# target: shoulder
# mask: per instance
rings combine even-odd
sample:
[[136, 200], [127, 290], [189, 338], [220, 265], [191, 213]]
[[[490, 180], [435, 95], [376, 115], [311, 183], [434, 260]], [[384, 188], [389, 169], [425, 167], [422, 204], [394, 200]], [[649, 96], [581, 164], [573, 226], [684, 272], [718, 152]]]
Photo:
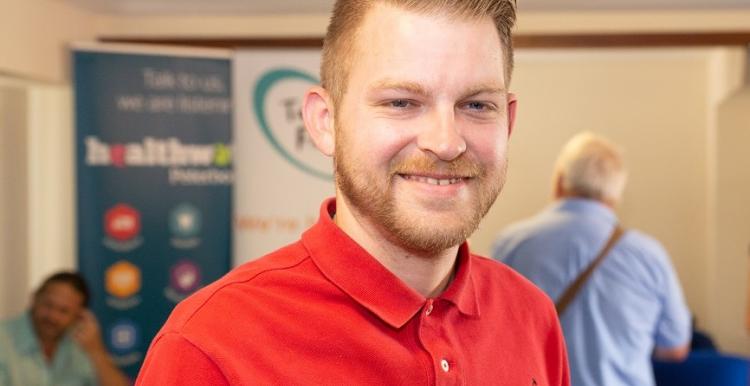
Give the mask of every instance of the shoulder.
[[264, 291], [262, 282], [269, 277], [285, 277], [297, 267], [310, 261], [308, 252], [300, 242], [296, 242], [260, 258], [246, 263], [235, 268], [223, 277], [198, 291], [177, 305], [159, 334], [170, 332], [182, 333], [191, 326], [192, 321], [208, 317], [216, 323], [221, 323], [222, 317], [227, 310], [239, 306], [241, 302], [247, 302], [247, 298], [253, 296], [260, 297]]
[[624, 235], [623, 235], [620, 248], [632, 255], [636, 255], [641, 258], [646, 259], [653, 262], [654, 260], [661, 264], [665, 264], [669, 262], [669, 256], [663, 245], [655, 238], [643, 232], [636, 229], [628, 229]]
[[4, 320], [0, 320], [0, 363], [5, 356], [9, 355], [9, 351], [12, 351], [14, 348], [14, 335], [13, 326], [15, 319], [6, 319]]
[[610, 263], [611, 271], [622, 277], [628, 277], [651, 289], [654, 293], [661, 293], [678, 281], [670, 256], [662, 244], [652, 236], [637, 230], [631, 229], [624, 234], [622, 239], [615, 247], [616, 254]]
[[478, 289], [480, 297], [493, 297], [493, 293], [502, 297], [501, 303], [506, 307], [530, 307], [536, 309], [543, 309], [547, 311], [554, 308], [549, 297], [535, 285], [530, 281], [504, 263], [480, 256], [472, 255], [472, 261], [473, 267], [472, 272]]
[[512, 257], [513, 252], [531, 240], [544, 239], [548, 237], [553, 237], [567, 228], [564, 223], [565, 218], [554, 211], [549, 210], [545, 210], [531, 217], [509, 224], [497, 234], [492, 246], [492, 257], [499, 260]]
[[480, 305], [481, 318], [485, 320], [495, 328], [513, 328], [517, 336], [530, 341], [562, 340], [558, 317], [552, 300], [541, 290], [528, 280], [503, 263], [474, 255], [472, 273], [477, 291], [477, 298]]
[[22, 347], [35, 344], [35, 338], [32, 334], [32, 330], [33, 328], [27, 313], [19, 315], [12, 318], [0, 321], [0, 356], [9, 351], [15, 351]]
[[531, 235], [546, 224], [540, 217], [541, 214], [512, 223], [503, 228], [497, 235], [497, 241], [507, 240], [522, 239]]
[[0, 339], [2, 339], [7, 336], [11, 334], [11, 330], [13, 325], [15, 321], [15, 317], [10, 319], [6, 319], [0, 320]]

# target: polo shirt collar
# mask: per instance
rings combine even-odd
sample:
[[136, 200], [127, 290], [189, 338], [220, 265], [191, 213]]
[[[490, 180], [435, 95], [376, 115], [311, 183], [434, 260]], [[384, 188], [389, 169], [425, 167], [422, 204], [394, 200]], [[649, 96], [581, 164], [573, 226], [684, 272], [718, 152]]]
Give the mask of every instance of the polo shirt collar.
[[[318, 222], [302, 235], [302, 242], [309, 252], [312, 259], [321, 271], [333, 284], [394, 328], [400, 328], [419, 312], [427, 299], [409, 287], [346, 234], [332, 220], [336, 207], [335, 199], [331, 198], [323, 202]], [[470, 316], [479, 316], [479, 308], [473, 281], [471, 275], [471, 260], [468, 245], [465, 243], [460, 246], [457, 259], [458, 269], [454, 279], [447, 289], [438, 298], [447, 300], [457, 307], [459, 311]]]
[[462, 314], [472, 317], [480, 317], [480, 312], [479, 303], [474, 281], [474, 277], [471, 273], [472, 269], [472, 257], [469, 248], [468, 243], [464, 242], [459, 248], [456, 262], [457, 266], [456, 274], [453, 281], [439, 298], [444, 299], [454, 304]]

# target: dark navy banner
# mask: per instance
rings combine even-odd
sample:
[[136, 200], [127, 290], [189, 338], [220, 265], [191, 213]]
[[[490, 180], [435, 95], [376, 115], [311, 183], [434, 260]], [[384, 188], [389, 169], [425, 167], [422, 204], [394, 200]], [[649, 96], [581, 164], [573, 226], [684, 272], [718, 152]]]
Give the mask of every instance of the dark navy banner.
[[213, 57], [115, 52], [96, 48], [74, 50], [77, 172], [78, 265], [92, 288], [92, 310], [98, 317], [106, 344], [115, 361], [132, 379], [136, 376], [150, 342], [176, 303], [204, 285], [220, 277], [230, 269], [231, 201], [232, 174], [231, 140], [230, 61], [226, 55]]

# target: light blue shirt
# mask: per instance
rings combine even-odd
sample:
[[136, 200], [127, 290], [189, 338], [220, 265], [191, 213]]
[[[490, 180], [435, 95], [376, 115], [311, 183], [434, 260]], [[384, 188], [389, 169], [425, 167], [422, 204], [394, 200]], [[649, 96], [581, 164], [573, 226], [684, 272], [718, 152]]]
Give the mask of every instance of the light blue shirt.
[[[651, 357], [654, 347], [673, 348], [688, 344], [691, 330], [690, 316], [676, 275], [666, 252], [658, 241], [638, 231], [628, 229], [590, 278], [562, 316], [561, 322], [568, 350], [571, 373], [571, 384], [577, 386], [654, 386]], [[529, 279], [555, 300], [598, 254], [610, 235], [618, 220], [612, 210], [596, 201], [583, 199], [569, 199], [559, 201], [536, 216], [511, 226], [501, 233], [493, 246], [493, 258], [503, 261]]]
[[17, 318], [0, 322], [0, 386], [71, 386], [96, 385], [95, 374], [87, 355], [73, 341], [68, 334], [63, 338], [57, 347], [52, 363], [47, 362], [33, 330], [30, 314], [26, 313]]

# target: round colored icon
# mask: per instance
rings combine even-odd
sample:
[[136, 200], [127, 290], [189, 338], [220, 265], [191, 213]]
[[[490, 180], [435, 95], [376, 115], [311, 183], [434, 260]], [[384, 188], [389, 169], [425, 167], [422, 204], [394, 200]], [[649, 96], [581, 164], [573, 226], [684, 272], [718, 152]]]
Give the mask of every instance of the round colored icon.
[[123, 298], [129, 297], [137, 293], [141, 287], [141, 274], [140, 269], [131, 263], [126, 261], [119, 261], [108, 268], [105, 273], [105, 287], [108, 293], [116, 297]]
[[195, 290], [200, 285], [200, 270], [196, 264], [187, 260], [183, 260], [174, 265], [170, 270], [170, 281], [171, 287], [175, 289], [178, 293], [186, 294]]
[[124, 241], [132, 239], [139, 234], [141, 227], [140, 213], [135, 209], [125, 204], [118, 204], [105, 212], [104, 225], [106, 234], [113, 239], [120, 241]]
[[198, 234], [201, 228], [201, 215], [198, 209], [192, 205], [187, 203], [183, 203], [174, 208], [170, 213], [169, 224], [171, 232], [176, 236], [181, 237], [192, 237]]
[[135, 324], [129, 321], [120, 321], [111, 327], [109, 337], [110, 335], [110, 342], [111, 346], [115, 351], [122, 352], [132, 350], [136, 345], [138, 341], [138, 329]]

